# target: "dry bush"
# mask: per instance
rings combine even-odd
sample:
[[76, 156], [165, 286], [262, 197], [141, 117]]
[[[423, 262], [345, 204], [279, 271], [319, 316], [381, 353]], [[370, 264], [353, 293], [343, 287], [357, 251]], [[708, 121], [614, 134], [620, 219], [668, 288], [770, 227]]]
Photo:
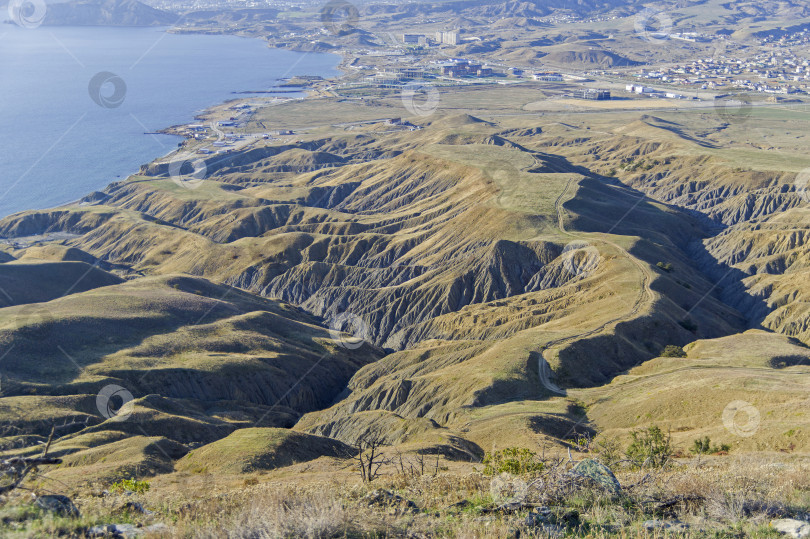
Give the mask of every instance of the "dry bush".
[[676, 518], [687, 520], [693, 518], [734, 525], [742, 523], [761, 524], [769, 519], [795, 515], [801, 512], [801, 503], [794, 507], [788, 502], [796, 497], [806, 507], [807, 498], [801, 498], [801, 488], [807, 484], [795, 463], [786, 464], [760, 456], [697, 458], [678, 464], [673, 468], [653, 474], [647, 482], [640, 482], [638, 472], [619, 474], [623, 485], [638, 484], [637, 488], [626, 488], [627, 495], [647, 514], [653, 514], [657, 517]]
[[435, 475], [428, 473], [424, 475], [398, 474], [379, 479], [375, 486], [400, 491], [413, 500], [421, 507], [432, 508], [441, 508], [460, 501], [471, 498], [485, 496], [489, 491], [491, 479], [477, 472], [462, 475], [447, 473], [442, 473]]
[[[306, 475], [255, 476], [249, 483], [241, 475], [229, 478], [178, 476], [176, 482], [163, 482], [138, 498], [144, 505], [167, 516], [174, 525], [174, 536], [240, 538], [358, 536], [467, 537], [514, 536], [518, 530], [521, 537], [544, 536], [541, 528], [526, 525], [526, 514], [547, 507], [556, 518], [575, 510], [579, 521], [556, 523], [568, 527], [568, 533], [590, 533], [592, 537], [616, 536], [618, 530], [639, 529], [643, 521], [654, 518], [679, 520], [710, 531], [734, 530], [754, 533], [776, 515], [795, 517], [807, 511], [810, 492], [806, 463], [796, 459], [744, 455], [679, 459], [668, 468], [654, 469], [614, 466], [614, 471], [624, 488], [623, 496], [615, 496], [570, 472], [575, 462], [564, 456], [546, 459], [540, 473], [487, 477], [472, 465], [445, 461], [437, 474], [435, 465], [424, 473], [413, 473], [410, 466], [390, 466], [372, 482], [362, 482], [350, 462], [329, 480], [306, 481]], [[391, 513], [390, 508], [368, 503], [363, 497], [377, 489], [389, 490], [415, 503], [421, 511]], [[512, 503], [514, 496], [497, 493], [493, 481], [514, 481], [524, 494], [517, 503]], [[125, 500], [118, 495], [97, 498], [108, 510], [120, 506]], [[802, 492], [807, 496], [791, 507], [785, 500], [793, 496], [799, 499]], [[90, 507], [82, 502], [83, 512]]]
[[563, 502], [575, 493], [579, 492], [589, 487], [589, 482], [580, 476], [571, 473], [574, 462], [561, 459], [546, 461], [546, 465], [542, 473], [530, 483], [528, 491], [533, 501], [545, 504], [557, 504]]
[[758, 521], [787, 515], [788, 511], [781, 497], [775, 495], [773, 487], [773, 477], [756, 468], [747, 469], [724, 474], [722, 480], [706, 490], [706, 508], [709, 515], [721, 521], [738, 522], [745, 519]]
[[193, 533], [197, 537], [226, 537], [230, 539], [246, 538], [255, 539], [290, 537], [322, 538], [345, 534], [351, 528], [352, 516], [341, 501], [327, 492], [305, 494], [288, 491], [286, 492], [271, 492], [251, 497], [251, 501], [241, 508], [233, 515], [218, 522], [216, 526]]
[[789, 467], [783, 467], [779, 462], [774, 462], [767, 465], [768, 470], [764, 473], [770, 477], [771, 496], [788, 504], [798, 504], [807, 507], [810, 502], [810, 464], [805, 462], [801, 463], [795, 463]]
[[703, 496], [713, 488], [715, 488], [716, 480], [706, 473], [702, 473], [698, 470], [687, 469], [685, 470], [679, 470], [671, 474], [666, 483], [668, 491], [675, 496], [692, 497]]

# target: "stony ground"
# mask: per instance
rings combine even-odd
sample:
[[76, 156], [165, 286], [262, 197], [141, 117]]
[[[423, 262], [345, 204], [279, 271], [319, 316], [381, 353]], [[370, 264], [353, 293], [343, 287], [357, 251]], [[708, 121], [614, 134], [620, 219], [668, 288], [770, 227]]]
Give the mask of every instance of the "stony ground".
[[674, 459], [664, 467], [632, 466], [626, 459], [613, 463], [612, 471], [600, 462], [614, 457], [605, 453], [572, 453], [551, 457], [531, 456], [511, 472], [498, 471], [498, 465], [466, 464], [442, 460], [425, 462], [415, 455], [391, 457], [371, 482], [362, 482], [354, 460], [325, 459], [268, 473], [221, 476], [202, 473], [159, 477], [145, 483], [87, 486], [69, 492], [71, 499], [45, 494], [63, 487], [41, 476], [29, 483], [32, 492], [19, 490], [4, 499], [0, 511], [0, 534], [4, 537], [82, 536], [209, 537], [683, 537], [807, 537], [810, 529], [810, 458], [777, 454], [706, 455]]

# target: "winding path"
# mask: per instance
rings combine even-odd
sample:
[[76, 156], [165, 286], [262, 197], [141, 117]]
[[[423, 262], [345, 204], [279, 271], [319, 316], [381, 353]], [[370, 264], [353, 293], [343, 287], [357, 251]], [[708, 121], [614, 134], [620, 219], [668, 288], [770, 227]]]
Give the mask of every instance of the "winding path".
[[[578, 340], [601, 332], [609, 326], [631, 319], [639, 312], [644, 304], [653, 301], [655, 295], [650, 287], [653, 278], [653, 274], [647, 266], [628, 253], [625, 249], [613, 242], [602, 239], [600, 241], [615, 248], [638, 268], [641, 274], [641, 286], [639, 294], [632, 307], [627, 313], [605, 322], [597, 327], [582, 333], [553, 340], [546, 343], [540, 351], [538, 361], [538, 372], [541, 384], [551, 391], [561, 395], [566, 395], [566, 392], [551, 381], [552, 372], [549, 364], [544, 356], [546, 351], [550, 348], [569, 341]], [[555, 201], [555, 210], [557, 218], [558, 227], [563, 234], [574, 238], [583, 239], [580, 235], [567, 231], [565, 227], [563, 202], [574, 180], [573, 176], [568, 181], [563, 190]]]

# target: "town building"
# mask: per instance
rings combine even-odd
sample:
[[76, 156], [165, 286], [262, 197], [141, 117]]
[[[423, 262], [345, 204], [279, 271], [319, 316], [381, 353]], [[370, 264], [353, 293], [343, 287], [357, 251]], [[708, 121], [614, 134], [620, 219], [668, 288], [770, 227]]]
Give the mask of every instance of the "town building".
[[546, 72], [537, 73], [533, 74], [533, 78], [535, 81], [554, 82], [563, 82], [563, 76], [558, 73]]
[[414, 45], [423, 44], [425, 40], [425, 34], [403, 34], [402, 39], [405, 44], [410, 44]]
[[582, 99], [595, 100], [611, 100], [611, 94], [609, 90], [588, 88], [584, 88], [582, 89], [578, 89], [574, 91], [574, 97]]
[[454, 31], [443, 32], [439, 31], [440, 32], [436, 32], [436, 41], [441, 44], [458, 45], [458, 32]]

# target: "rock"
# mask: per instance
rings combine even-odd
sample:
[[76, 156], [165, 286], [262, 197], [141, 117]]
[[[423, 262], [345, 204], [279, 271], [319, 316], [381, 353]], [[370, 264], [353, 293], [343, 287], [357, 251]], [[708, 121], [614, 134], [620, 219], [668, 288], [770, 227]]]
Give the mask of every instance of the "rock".
[[535, 527], [544, 525], [550, 523], [550, 509], [543, 507], [544, 508], [539, 508], [535, 511], [528, 513], [524, 520], [524, 524], [528, 527]]
[[525, 502], [521, 500], [520, 501], [508, 502], [502, 504], [498, 506], [496, 510], [501, 512], [508, 513], [513, 513], [521, 511], [525, 508]]
[[679, 532], [687, 531], [690, 527], [689, 525], [678, 521], [648, 520], [641, 525], [647, 530], [662, 529]]
[[124, 539], [136, 537], [145, 533], [143, 529], [138, 528], [134, 525], [130, 524], [111, 524], [107, 525], [94, 526], [87, 531], [87, 537], [123, 538]]
[[589, 479], [596, 483], [609, 492], [614, 495], [619, 495], [622, 491], [622, 487], [611, 470], [602, 464], [592, 459], [586, 459], [577, 464], [574, 468], [573, 472]]
[[665, 521], [657, 520], [647, 520], [642, 525], [644, 528], [649, 530], [667, 527], [667, 523]]
[[553, 539], [561, 538], [565, 536], [566, 531], [563, 527], [551, 524], [544, 524], [538, 527], [534, 530], [540, 533], [537, 535], [540, 537], [547, 537]]
[[529, 513], [523, 520], [525, 526], [545, 529], [568, 528], [572, 528], [579, 525], [579, 512], [575, 510], [559, 510], [555, 513], [550, 508], [544, 507], [540, 507]]
[[143, 528], [142, 529], [144, 533], [158, 533], [169, 534], [171, 531], [171, 527], [163, 523], [157, 523], [150, 525]]
[[137, 513], [149, 516], [153, 516], [155, 513], [152, 511], [144, 508], [140, 503], [134, 502], [128, 502], [120, 507], [118, 511], [125, 512]]
[[551, 514], [551, 523], [564, 527], [571, 528], [578, 526], [580, 522], [580, 516], [578, 511], [573, 509], [567, 509], [569, 510], [564, 510], [557, 513]]
[[369, 506], [375, 506], [388, 508], [390, 514], [417, 513], [419, 510], [417, 505], [413, 502], [391, 492], [383, 489], [378, 489], [365, 496], [362, 501]]
[[37, 497], [35, 501], [36, 506], [46, 511], [54, 513], [60, 516], [72, 517], [76, 518], [80, 516], [80, 512], [70, 498], [62, 495], [47, 495]]
[[450, 510], [462, 510], [471, 506], [472, 504], [470, 501], [465, 499], [450, 505], [445, 509]]
[[801, 538], [810, 537], [810, 522], [793, 519], [779, 519], [771, 521], [770, 525], [777, 531], [795, 538]]

